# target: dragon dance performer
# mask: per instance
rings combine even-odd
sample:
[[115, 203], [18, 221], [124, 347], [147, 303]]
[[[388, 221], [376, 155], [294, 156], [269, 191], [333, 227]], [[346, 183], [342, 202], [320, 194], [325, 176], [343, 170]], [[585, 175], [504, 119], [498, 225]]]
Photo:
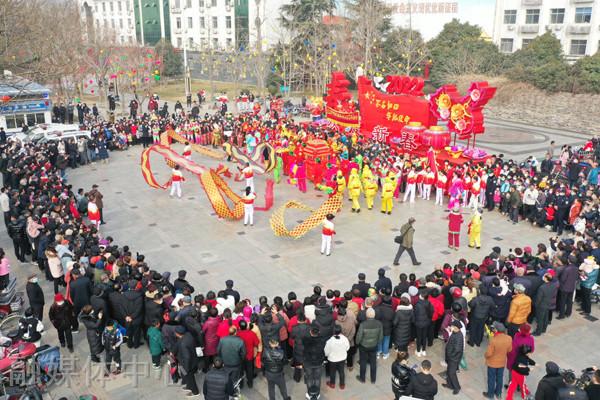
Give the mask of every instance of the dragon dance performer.
[[277, 154], [276, 159], [276, 166], [274, 170], [273, 171], [275, 183], [279, 184], [281, 180], [281, 176], [283, 172], [283, 160], [281, 156]]
[[175, 166], [172, 170], [171, 184], [170, 197], [172, 197], [176, 193], [179, 199], [183, 196], [182, 195], [181, 182], [185, 180], [181, 171], [179, 165], [175, 165]]
[[192, 161], [192, 151], [190, 143], [187, 141], [186, 140], [184, 150], [182, 156], [183, 154], [183, 157], [190, 161]]
[[410, 196], [410, 203], [414, 203], [415, 201], [415, 194], [417, 178], [417, 174], [415, 171], [415, 167], [411, 166], [410, 170], [407, 176], [407, 182], [406, 191], [403, 200], [404, 203]]
[[252, 191], [250, 187], [246, 187], [245, 192], [245, 196], [241, 200], [244, 204], [244, 226], [247, 226], [248, 222], [253, 227], [254, 202], [256, 198], [256, 194]]
[[377, 194], [378, 188], [377, 182], [372, 178], [365, 180], [364, 183], [364, 189], [365, 197], [368, 209], [372, 211], [375, 195]]
[[332, 214], [327, 214], [326, 218], [323, 222], [322, 234], [321, 253], [326, 255], [330, 257], [331, 249], [331, 244], [333, 235], [336, 234], [334, 225], [333, 220], [336, 217]]
[[359, 201], [360, 195], [362, 191], [362, 186], [360, 180], [360, 178], [358, 174], [357, 169], [353, 168], [349, 177], [348, 188], [349, 197], [351, 198], [352, 202], [352, 212], [360, 213], [360, 205]]
[[481, 244], [481, 238], [482, 214], [482, 209], [480, 208], [475, 210], [471, 218], [471, 220], [468, 226], [469, 246], [471, 248], [475, 247], [480, 250]]
[[342, 197], [343, 198], [345, 190], [346, 190], [346, 180], [341, 170], [338, 170], [336, 175], [337, 189], [337, 193], [339, 193]]
[[433, 171], [432, 172], [431, 167], [428, 166], [425, 171], [425, 174], [423, 184], [423, 199], [428, 200], [430, 199], [431, 189], [433, 184], [435, 180], [435, 175]]
[[443, 198], [444, 190], [446, 186], [447, 182], [447, 179], [442, 170], [438, 171], [438, 176], [436, 184], [436, 199], [435, 204], [438, 205], [443, 205]]
[[254, 192], [255, 191], [254, 186], [254, 171], [249, 162], [246, 162], [245, 167], [241, 170], [238, 166], [238, 170], [240, 170], [243, 175], [245, 179], [246, 187], [250, 187], [252, 192]]
[[381, 196], [382, 200], [381, 213], [386, 213], [390, 215], [393, 208], [393, 197], [397, 184], [396, 180], [396, 176], [394, 173], [390, 173], [388, 177], [386, 178], [382, 188], [382, 194]]

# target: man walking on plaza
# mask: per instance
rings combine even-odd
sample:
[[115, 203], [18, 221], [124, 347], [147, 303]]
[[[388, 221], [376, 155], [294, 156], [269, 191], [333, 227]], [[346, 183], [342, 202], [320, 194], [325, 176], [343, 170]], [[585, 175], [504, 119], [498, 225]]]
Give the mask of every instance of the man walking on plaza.
[[413, 247], [413, 239], [415, 230], [413, 225], [416, 221], [414, 217], [411, 217], [406, 224], [403, 225], [400, 230], [400, 235], [395, 238], [395, 242], [399, 244], [399, 247], [396, 255], [394, 259], [393, 265], [399, 265], [399, 260], [401, 256], [406, 249], [411, 258], [413, 265], [417, 266], [421, 264], [417, 259]]
[[359, 325], [356, 337], [356, 344], [359, 349], [359, 358], [360, 370], [359, 375], [355, 377], [362, 383], [365, 383], [367, 363], [370, 365], [370, 375], [371, 383], [376, 383], [377, 361], [377, 346], [383, 339], [383, 327], [381, 321], [375, 319], [375, 311], [372, 307], [366, 310], [366, 320]]
[[506, 334], [506, 328], [501, 322], [495, 322], [492, 327], [493, 335], [490, 339], [485, 355], [487, 370], [488, 388], [487, 392], [483, 392], [484, 397], [492, 399], [494, 396], [500, 400], [503, 388], [503, 379], [504, 367], [507, 362], [507, 357], [512, 349], [512, 338]]
[[276, 397], [275, 392], [275, 386], [278, 387], [282, 396], [283, 400], [289, 400], [292, 398], [288, 396], [285, 379], [283, 371], [284, 366], [287, 362], [284, 351], [279, 346], [279, 341], [272, 339], [269, 342], [269, 346], [265, 348], [262, 356], [262, 360], [268, 385], [268, 390], [269, 400], [275, 400]]

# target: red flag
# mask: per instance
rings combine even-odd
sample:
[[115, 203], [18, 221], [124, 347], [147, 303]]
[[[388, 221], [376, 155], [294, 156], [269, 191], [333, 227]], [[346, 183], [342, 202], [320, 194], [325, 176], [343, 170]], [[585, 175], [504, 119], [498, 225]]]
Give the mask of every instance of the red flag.
[[434, 184], [437, 182], [438, 178], [438, 169], [435, 157], [435, 153], [433, 147], [430, 147], [427, 153], [428, 162], [431, 169], [434, 174]]

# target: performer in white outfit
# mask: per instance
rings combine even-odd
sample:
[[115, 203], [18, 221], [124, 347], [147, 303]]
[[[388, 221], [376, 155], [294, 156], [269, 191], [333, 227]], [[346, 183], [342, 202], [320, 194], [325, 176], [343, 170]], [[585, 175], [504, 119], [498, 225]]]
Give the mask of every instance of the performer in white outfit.
[[182, 195], [181, 182], [185, 180], [178, 164], [172, 170], [171, 186], [170, 195], [171, 197], [176, 193], [179, 199], [183, 196]]
[[409, 174], [408, 172], [406, 190], [404, 195], [403, 202], [406, 202], [407, 199], [410, 195], [410, 203], [414, 203], [415, 201], [415, 192], [416, 188], [417, 174], [414, 167], [411, 167]]
[[256, 198], [256, 194], [252, 192], [251, 187], [246, 187], [245, 196], [241, 199], [244, 204], [244, 226], [247, 226], [248, 223], [251, 226], [253, 226], [254, 202]]
[[331, 249], [332, 236], [336, 233], [334, 225], [333, 220], [335, 216], [332, 214], [328, 214], [323, 222], [322, 235], [321, 254], [325, 254], [330, 257]]
[[192, 159], [192, 153], [191, 146], [189, 142], [185, 142], [185, 145], [183, 153], [183, 157], [191, 161]]
[[447, 179], [443, 172], [439, 170], [436, 185], [436, 199], [435, 204], [438, 205], [443, 205], [443, 195], [445, 187], [446, 187]]
[[250, 163], [246, 163], [246, 164], [245, 168], [241, 169], [241, 172], [244, 176], [246, 183], [246, 187], [250, 187], [252, 192], [254, 192], [255, 191], [253, 178], [254, 174], [254, 170], [253, 169], [250, 165]]

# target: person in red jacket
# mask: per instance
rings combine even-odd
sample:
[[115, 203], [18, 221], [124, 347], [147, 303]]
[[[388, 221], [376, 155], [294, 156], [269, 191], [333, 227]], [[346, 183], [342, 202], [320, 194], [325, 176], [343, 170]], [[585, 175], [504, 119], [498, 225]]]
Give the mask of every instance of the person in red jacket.
[[246, 321], [242, 320], [239, 323], [239, 330], [237, 334], [243, 341], [246, 349], [246, 356], [243, 362], [243, 369], [244, 369], [248, 387], [253, 388], [254, 368], [254, 360], [257, 353], [260, 342], [255, 332], [249, 329], [249, 325]]
[[463, 217], [459, 210], [459, 206], [457, 203], [450, 212], [448, 219], [449, 220], [448, 227], [448, 247], [452, 249], [459, 250], [459, 241], [461, 225], [463, 222]]

